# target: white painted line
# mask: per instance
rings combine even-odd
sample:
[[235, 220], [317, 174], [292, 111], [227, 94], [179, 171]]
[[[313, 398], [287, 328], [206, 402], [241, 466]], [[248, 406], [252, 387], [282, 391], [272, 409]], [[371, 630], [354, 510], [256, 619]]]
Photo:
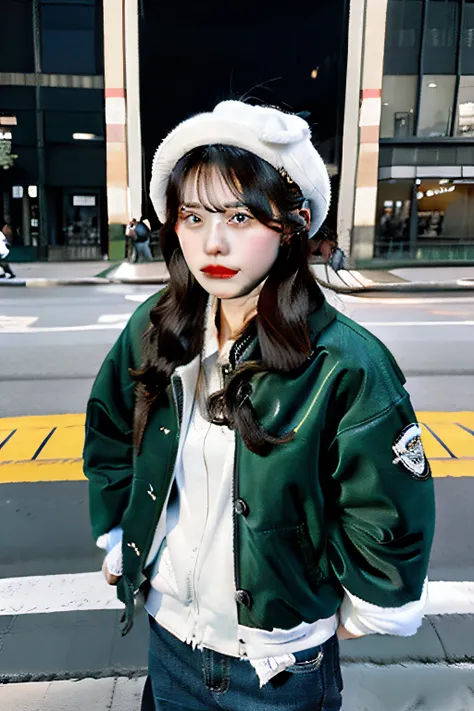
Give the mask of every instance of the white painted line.
[[39, 317], [10, 317], [0, 316], [0, 334], [5, 333], [49, 333], [70, 332], [93, 331], [99, 331], [113, 329], [123, 329], [126, 325], [132, 313], [122, 313], [118, 314], [104, 314], [98, 317], [98, 323], [72, 326], [40, 327], [42, 326], [34, 327], [30, 326], [37, 321]]
[[425, 305], [429, 304], [466, 303], [474, 304], [474, 298], [461, 296], [457, 297], [449, 297], [443, 298], [426, 296], [426, 298], [416, 297], [390, 297], [384, 298], [367, 295], [365, 296], [359, 296], [347, 294], [340, 294], [339, 296], [342, 300], [355, 303], [359, 305], [384, 304], [382, 305]]
[[37, 321], [39, 317], [31, 316], [10, 316], [0, 315], [0, 332], [14, 332], [21, 331], [28, 327]]
[[369, 322], [360, 322], [360, 325], [368, 328], [371, 327], [426, 327], [451, 326], [474, 326], [474, 321], [407, 321], [403, 322], [389, 321], [382, 321], [378, 322], [373, 321]]
[[134, 302], [142, 303], [144, 302], [156, 292], [151, 292], [148, 294], [129, 294], [125, 295], [125, 299]]
[[116, 329], [121, 330], [125, 327], [126, 323], [122, 322], [118, 323], [105, 323], [84, 325], [72, 326], [46, 327], [39, 327], [16, 329], [0, 329], [0, 335], [6, 333], [24, 334], [41, 333], [77, 332], [86, 331], [97, 331], [112, 330]]
[[98, 319], [98, 323], [127, 323], [132, 314], [131, 311], [130, 313], [114, 314], [105, 314], [101, 315]]
[[85, 610], [122, 609], [124, 605], [116, 599], [116, 589], [107, 584], [102, 572], [67, 575], [56, 575], [12, 578], [0, 580], [0, 615], [32, 614], [41, 613]]
[[[123, 605], [116, 598], [116, 589], [107, 584], [101, 571], [89, 573], [11, 578], [0, 580], [0, 615], [31, 614], [69, 611], [122, 609]], [[438, 615], [453, 614], [474, 614], [474, 582], [456, 582], [430, 581], [426, 614]]]
[[458, 582], [430, 581], [428, 589], [428, 601], [426, 614], [436, 614], [440, 615], [449, 614], [470, 614], [474, 613], [474, 582]]

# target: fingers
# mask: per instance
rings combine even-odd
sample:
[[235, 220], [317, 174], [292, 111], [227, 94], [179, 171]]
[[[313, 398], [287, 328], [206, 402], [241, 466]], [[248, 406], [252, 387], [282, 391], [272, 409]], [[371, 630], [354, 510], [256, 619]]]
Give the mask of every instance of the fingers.
[[120, 578], [120, 576], [115, 575], [109, 572], [106, 562], [104, 562], [103, 568], [103, 572], [105, 577], [108, 584], [112, 586], [116, 586], [117, 585]]

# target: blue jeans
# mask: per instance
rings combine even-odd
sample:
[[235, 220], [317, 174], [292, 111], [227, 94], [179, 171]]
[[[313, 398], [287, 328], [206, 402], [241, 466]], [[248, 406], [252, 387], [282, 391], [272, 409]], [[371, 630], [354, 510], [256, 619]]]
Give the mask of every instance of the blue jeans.
[[217, 653], [207, 649], [198, 650], [180, 641], [157, 624], [155, 620], [150, 620], [149, 672], [156, 711], [170, 711], [224, 709], [231, 711], [339, 711], [342, 703], [342, 682], [339, 658], [339, 648], [336, 635], [320, 646], [295, 653], [296, 664], [278, 675], [260, 689], [257, 674], [249, 662]]
[[152, 261], [153, 257], [152, 255], [149, 241], [148, 240], [144, 242], [135, 242], [135, 246], [137, 254], [137, 262], [146, 261]]

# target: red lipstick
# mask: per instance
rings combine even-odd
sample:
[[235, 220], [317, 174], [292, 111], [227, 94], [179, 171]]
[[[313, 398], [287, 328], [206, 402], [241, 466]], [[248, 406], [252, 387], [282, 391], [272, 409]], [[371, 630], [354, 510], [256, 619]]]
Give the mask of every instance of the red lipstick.
[[238, 272], [238, 270], [233, 270], [220, 265], [209, 265], [200, 270], [205, 274], [213, 278], [223, 279], [227, 279], [235, 276]]

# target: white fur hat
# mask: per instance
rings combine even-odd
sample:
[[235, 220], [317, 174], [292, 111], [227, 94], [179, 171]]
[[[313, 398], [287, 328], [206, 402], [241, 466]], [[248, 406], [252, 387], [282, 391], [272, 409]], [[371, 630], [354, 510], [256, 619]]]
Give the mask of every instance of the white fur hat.
[[151, 199], [160, 221], [164, 222], [166, 218], [166, 189], [171, 172], [181, 157], [194, 148], [205, 145], [222, 144], [243, 148], [265, 160], [277, 169], [284, 169], [289, 176], [300, 188], [304, 197], [309, 201], [311, 215], [310, 236], [314, 235], [323, 223], [328, 211], [330, 202], [330, 183], [328, 173], [319, 154], [312, 144], [310, 129], [306, 121], [298, 116], [269, 107], [254, 106], [238, 101], [225, 101], [218, 104], [212, 112], [198, 114], [184, 121], [171, 131], [159, 146], [154, 158], [150, 188]]

